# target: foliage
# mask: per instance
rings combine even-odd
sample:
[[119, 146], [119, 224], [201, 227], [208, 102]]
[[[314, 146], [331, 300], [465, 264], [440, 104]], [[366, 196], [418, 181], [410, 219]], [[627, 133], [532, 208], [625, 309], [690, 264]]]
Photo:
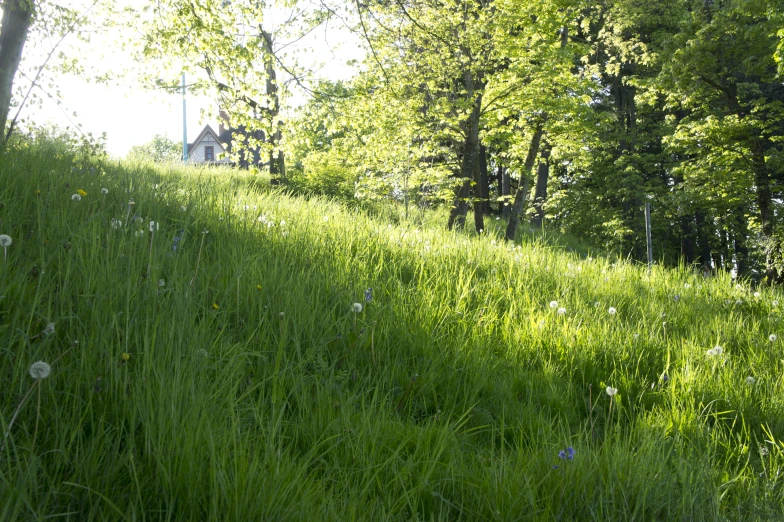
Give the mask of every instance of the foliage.
[[136, 145], [129, 150], [127, 157], [130, 160], [142, 160], [151, 161], [157, 163], [166, 163], [182, 161], [182, 145], [166, 136], [158, 134], [154, 136], [150, 141], [142, 145]]

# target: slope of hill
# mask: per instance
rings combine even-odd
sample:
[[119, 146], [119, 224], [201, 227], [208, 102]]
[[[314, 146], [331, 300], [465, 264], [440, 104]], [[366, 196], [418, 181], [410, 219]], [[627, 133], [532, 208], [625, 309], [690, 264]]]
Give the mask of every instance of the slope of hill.
[[80, 165], [39, 145], [0, 157], [0, 233], [10, 237], [0, 264], [0, 426], [5, 436], [0, 459], [0, 519], [141, 520], [749, 520], [781, 517], [784, 498], [784, 354], [779, 291], [737, 284], [726, 276], [705, 279], [689, 270], [646, 269], [625, 262], [586, 258], [531, 243], [513, 247], [497, 239], [387, 224], [327, 201], [298, 199], [270, 191], [254, 178], [224, 171], [181, 171], [123, 164]]

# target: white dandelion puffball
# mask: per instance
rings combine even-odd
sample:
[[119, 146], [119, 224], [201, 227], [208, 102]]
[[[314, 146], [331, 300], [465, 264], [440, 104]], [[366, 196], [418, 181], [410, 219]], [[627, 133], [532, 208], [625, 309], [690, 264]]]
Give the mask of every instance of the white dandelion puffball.
[[611, 315], [615, 315], [617, 312], [616, 308], [612, 307], [611, 306], [608, 310], [608, 313]]
[[358, 313], [362, 311], [363, 308], [361, 303], [354, 303], [352, 309], [354, 313]]
[[564, 315], [566, 313], [566, 309], [562, 307], [561, 307], [557, 309], [557, 314], [560, 315]]
[[735, 287], [736, 290], [742, 290], [742, 285], [738, 284], [736, 284]]
[[109, 190], [106, 188], [101, 188], [100, 192], [104, 195], [108, 194]]
[[606, 388], [606, 392], [608, 396], [612, 397], [616, 395], [619, 389], [609, 386]]
[[748, 376], [745, 380], [746, 384], [750, 385], [754, 385], [756, 382], [755, 378], [751, 376]]
[[772, 303], [773, 306], [775, 307], [779, 305], [779, 301], [778, 300], [774, 300]]
[[45, 336], [49, 336], [55, 333], [55, 323], [51, 322], [46, 325], [46, 326], [42, 331], [41, 333]]
[[550, 308], [553, 309], [557, 308], [558, 306], [558, 305], [557, 301], [551, 301], [549, 304]]
[[771, 342], [775, 342], [777, 340], [777, 336], [774, 334], [770, 334], [769, 339]]
[[724, 349], [720, 346], [718, 345], [713, 348], [706, 351], [706, 354], [710, 356], [717, 356], [722, 354]]
[[154, 221], [150, 221], [149, 226], [150, 233], [151, 232], [155, 232], [153, 231], [159, 230], [159, 223], [157, 223]]
[[329, 218], [328, 216], [324, 216], [324, 220], [326, 223], [329, 219]]
[[761, 294], [757, 291], [758, 292], [754, 292], [753, 296], [756, 298], [759, 298]]
[[165, 280], [163, 279], [159, 279], [158, 284], [159, 287], [164, 287], [166, 284]]
[[689, 283], [685, 283], [684, 286], [685, 289], [689, 289], [690, 288], [690, 284]]
[[601, 303], [600, 305], [600, 301], [599, 303], [598, 301], [594, 303], [594, 307], [596, 308], [600, 307]]
[[75, 193], [75, 194], [72, 195], [71, 198], [73, 201], [79, 201], [82, 199], [80, 195]]
[[5, 247], [9, 247], [12, 243], [12, 238], [7, 235], [4, 234], [0, 235], [0, 246]]
[[50, 365], [45, 362], [41, 361], [37, 361], [30, 366], [29, 373], [32, 378], [37, 380], [41, 380], [49, 376], [51, 369]]

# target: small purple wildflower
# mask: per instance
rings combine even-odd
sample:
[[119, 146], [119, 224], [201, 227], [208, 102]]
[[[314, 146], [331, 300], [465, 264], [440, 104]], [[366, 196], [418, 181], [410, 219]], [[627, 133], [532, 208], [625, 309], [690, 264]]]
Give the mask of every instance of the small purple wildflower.
[[575, 451], [572, 447], [569, 447], [565, 450], [563, 450], [559, 451], [558, 456], [563, 460], [572, 460], [574, 459]]
[[178, 246], [181, 239], [182, 234], [185, 230], [183, 229], [178, 232], [178, 235], [174, 237], [172, 246], [172, 250], [177, 253]]
[[365, 301], [366, 302], [371, 302], [373, 298], [372, 293], [373, 293], [373, 289], [371, 288], [367, 288], [364, 293]]

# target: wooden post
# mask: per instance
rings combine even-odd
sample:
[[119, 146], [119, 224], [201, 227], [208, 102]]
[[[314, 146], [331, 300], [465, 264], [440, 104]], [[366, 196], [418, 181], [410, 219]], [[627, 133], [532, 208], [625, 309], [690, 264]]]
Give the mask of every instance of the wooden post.
[[648, 266], [650, 272], [653, 262], [652, 238], [651, 225], [651, 207], [650, 202], [646, 202], [645, 205], [646, 234], [647, 242], [647, 250]]

